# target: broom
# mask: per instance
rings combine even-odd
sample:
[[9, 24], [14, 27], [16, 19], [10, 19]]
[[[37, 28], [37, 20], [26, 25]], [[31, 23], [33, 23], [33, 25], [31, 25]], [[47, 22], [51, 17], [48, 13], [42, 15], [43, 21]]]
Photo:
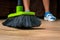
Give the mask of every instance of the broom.
[[17, 28], [29, 28], [36, 27], [41, 25], [41, 23], [40, 19], [35, 16], [35, 12], [24, 12], [23, 9], [22, 0], [18, 0], [18, 5], [16, 7], [16, 13], [12, 13], [8, 15], [8, 17], [2, 24], [5, 26]]

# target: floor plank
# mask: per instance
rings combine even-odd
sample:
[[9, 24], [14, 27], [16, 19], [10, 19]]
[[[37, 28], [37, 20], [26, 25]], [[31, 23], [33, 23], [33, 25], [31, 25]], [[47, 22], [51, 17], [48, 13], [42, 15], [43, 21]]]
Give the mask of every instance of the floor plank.
[[36, 27], [33, 29], [28, 29], [30, 30], [26, 29], [22, 30], [23, 29], [18, 29], [7, 27], [2, 25], [2, 22], [6, 21], [4, 20], [0, 20], [0, 40], [14, 40], [12, 39], [17, 40], [60, 40], [60, 19], [58, 20], [57, 20], [54, 22], [52, 22], [41, 20], [42, 22], [41, 26], [37, 27]]

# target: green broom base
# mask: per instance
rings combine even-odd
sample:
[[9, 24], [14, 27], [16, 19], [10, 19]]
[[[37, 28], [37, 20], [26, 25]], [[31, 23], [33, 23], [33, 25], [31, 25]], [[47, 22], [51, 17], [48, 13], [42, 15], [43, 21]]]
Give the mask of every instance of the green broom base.
[[35, 15], [35, 12], [23, 12], [19, 11], [21, 12], [12, 13], [8, 15], [8, 18], [17, 16], [24, 15]]
[[24, 12], [23, 10], [23, 6], [16, 6], [16, 13], [12, 13], [8, 15], [8, 18], [17, 16], [24, 15], [35, 15], [35, 12]]

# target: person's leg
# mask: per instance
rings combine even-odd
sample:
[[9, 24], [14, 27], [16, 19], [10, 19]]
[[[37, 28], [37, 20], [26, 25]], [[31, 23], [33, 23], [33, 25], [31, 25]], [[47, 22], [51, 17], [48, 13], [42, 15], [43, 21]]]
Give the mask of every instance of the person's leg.
[[45, 12], [48, 12], [49, 10], [49, 0], [43, 0], [43, 4], [45, 9]]
[[30, 0], [23, 0], [23, 4], [24, 4], [25, 11], [30, 11], [29, 7], [30, 5]]
[[56, 17], [52, 15], [52, 14], [49, 10], [49, 0], [43, 0], [43, 3], [45, 10], [44, 20], [53, 21], [57, 20], [56, 19]]

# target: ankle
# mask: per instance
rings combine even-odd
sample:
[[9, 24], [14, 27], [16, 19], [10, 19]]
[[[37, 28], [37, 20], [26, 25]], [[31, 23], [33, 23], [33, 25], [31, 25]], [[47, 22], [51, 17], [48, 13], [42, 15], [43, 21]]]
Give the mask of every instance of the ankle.
[[25, 12], [30, 12], [30, 10], [25, 10]]
[[44, 16], [48, 15], [46, 14], [51, 14], [49, 10], [48, 12], [45, 12]]

